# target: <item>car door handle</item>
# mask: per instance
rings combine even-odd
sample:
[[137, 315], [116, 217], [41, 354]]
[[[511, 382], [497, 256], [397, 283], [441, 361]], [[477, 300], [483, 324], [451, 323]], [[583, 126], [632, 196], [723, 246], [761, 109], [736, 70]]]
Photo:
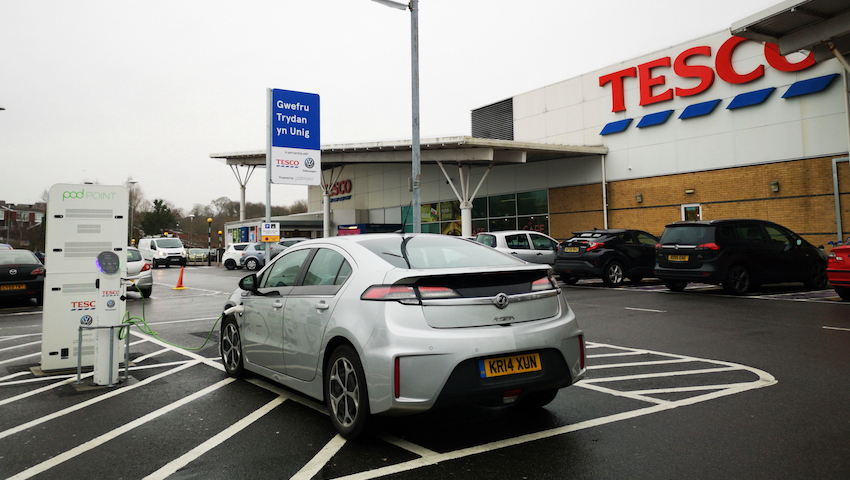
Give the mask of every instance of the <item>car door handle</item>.
[[273, 309], [278, 309], [282, 308], [283, 304], [279, 301], [275, 301], [272, 305]]
[[316, 304], [315, 307], [316, 309], [321, 311], [329, 309], [329, 305], [328, 305], [324, 303], [318, 303], [320, 304]]

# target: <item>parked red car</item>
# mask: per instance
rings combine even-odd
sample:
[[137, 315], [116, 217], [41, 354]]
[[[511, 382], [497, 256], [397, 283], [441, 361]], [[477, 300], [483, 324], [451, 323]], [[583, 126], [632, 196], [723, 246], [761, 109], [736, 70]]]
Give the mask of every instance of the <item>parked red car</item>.
[[828, 257], [826, 272], [830, 283], [834, 288], [837, 294], [845, 301], [850, 301], [850, 245], [844, 245], [832, 249]]

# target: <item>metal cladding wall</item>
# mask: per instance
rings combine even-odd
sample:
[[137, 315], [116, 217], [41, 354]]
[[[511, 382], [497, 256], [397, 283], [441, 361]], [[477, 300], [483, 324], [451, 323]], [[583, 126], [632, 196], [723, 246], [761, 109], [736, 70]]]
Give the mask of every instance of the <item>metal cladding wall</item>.
[[[748, 40], [739, 43], [727, 32], [720, 32], [514, 97], [514, 140], [575, 145], [605, 145], [610, 149], [605, 163], [610, 181], [651, 177], [847, 153], [847, 124], [840, 76], [817, 92], [783, 98], [798, 82], [840, 74], [841, 66], [835, 59], [797, 71], [782, 71], [770, 65], [765, 45]], [[741, 76], [755, 72], [752, 80], [732, 84], [723, 78], [733, 76], [729, 69]], [[711, 76], [707, 82], [676, 66], [680, 58], [687, 68], [702, 68], [697, 73]], [[805, 62], [805, 55], [797, 53], [787, 56], [788, 63]], [[617, 92], [622, 92], [622, 109], [617, 112]], [[721, 57], [727, 57], [729, 65], [724, 66]]]
[[[609, 227], [641, 228], [660, 235], [666, 223], [682, 219], [683, 205], [696, 205], [704, 219], [732, 217], [767, 218], [789, 227], [819, 245], [837, 238], [830, 159], [848, 153], [848, 131], [841, 66], [835, 58], [816, 65], [804, 52], [782, 57], [768, 45], [732, 36], [726, 30], [514, 97], [514, 134], [517, 141], [582, 145], [606, 145], [610, 151], [606, 158]], [[550, 190], [550, 234], [563, 236], [574, 230], [603, 226], [603, 211], [600, 185], [578, 177]], [[843, 212], [850, 201], [847, 181], [839, 183]], [[571, 168], [569, 161], [562, 161], [563, 169]], [[778, 191], [771, 190], [770, 183], [776, 183]]]

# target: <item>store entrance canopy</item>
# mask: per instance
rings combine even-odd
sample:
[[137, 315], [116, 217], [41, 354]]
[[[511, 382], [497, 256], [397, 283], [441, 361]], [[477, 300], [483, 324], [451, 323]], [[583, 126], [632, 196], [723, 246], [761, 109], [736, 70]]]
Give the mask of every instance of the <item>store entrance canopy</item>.
[[[592, 156], [604, 156], [609, 150], [604, 146], [575, 146], [519, 142], [458, 136], [421, 140], [420, 145], [420, 163], [437, 163], [460, 202], [464, 235], [469, 235], [471, 231], [471, 209], [472, 201], [493, 165], [528, 163], [556, 159]], [[350, 164], [367, 164], [412, 163], [412, 145], [410, 141], [393, 141], [322, 146], [321, 161], [323, 171], [330, 171], [330, 179], [322, 176], [324, 184], [333, 185], [333, 169]], [[222, 160], [233, 169], [244, 165], [250, 169], [266, 166], [266, 151], [224, 153], [212, 154], [212, 158]], [[471, 169], [474, 164], [489, 168], [473, 191], [470, 184]], [[444, 168], [443, 163], [455, 164], [459, 167], [460, 179], [457, 185]], [[465, 165], [467, 169], [466, 175], [462, 169]], [[323, 185], [327, 197], [328, 189]], [[330, 222], [326, 214], [325, 221]]]
[[[456, 162], [487, 165], [491, 163], [498, 165], [534, 162], [554, 159], [607, 154], [607, 146], [574, 146], [520, 142], [477, 138], [464, 136], [420, 140], [421, 163]], [[322, 168], [327, 169], [352, 163], [411, 163], [411, 141], [389, 141], [380, 142], [328, 145], [322, 147]], [[266, 167], [266, 151], [260, 151], [214, 154], [210, 154], [211, 158], [222, 160], [228, 165]]]
[[780, 53], [784, 55], [801, 50], [813, 51], [818, 62], [834, 57], [841, 59], [850, 55], [850, 4], [845, 0], [787, 0], [739, 21], [734, 23], [731, 28], [731, 34], [759, 41], [779, 44]]

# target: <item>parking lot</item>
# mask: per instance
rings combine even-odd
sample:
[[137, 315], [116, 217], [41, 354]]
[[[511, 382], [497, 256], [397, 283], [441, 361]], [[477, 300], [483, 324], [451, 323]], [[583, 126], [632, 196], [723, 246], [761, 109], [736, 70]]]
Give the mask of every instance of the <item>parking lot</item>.
[[[220, 267], [187, 267], [183, 282], [187, 290], [173, 290], [180, 269], [157, 269], [153, 296], [145, 302], [144, 315], [159, 339], [132, 329], [130, 380], [115, 388], [75, 386], [76, 374], [36, 376], [31, 369], [39, 364], [41, 309], [25, 305], [0, 310], [0, 472], [9, 478], [56, 478], [81, 475], [87, 478], [384, 478], [674, 478], [686, 476], [700, 478], [845, 478], [850, 472], [850, 424], [846, 421], [850, 388], [845, 375], [850, 337], [850, 304], [838, 302], [828, 291], [803, 291], [800, 286], [785, 285], [744, 297], [729, 297], [719, 288], [697, 285], [677, 294], [650, 280], [614, 289], [586, 280], [563, 289], [587, 338], [588, 374], [586, 380], [561, 391], [553, 404], [537, 411], [513, 411], [508, 408], [459, 407], [408, 417], [381, 419], [376, 438], [348, 443], [335, 434], [324, 406], [258, 377], [236, 381], [226, 376], [218, 358], [217, 331], [202, 348], [226, 297], [245, 271], [227, 271]], [[127, 306], [132, 315], [141, 317], [142, 299], [132, 294]]]

